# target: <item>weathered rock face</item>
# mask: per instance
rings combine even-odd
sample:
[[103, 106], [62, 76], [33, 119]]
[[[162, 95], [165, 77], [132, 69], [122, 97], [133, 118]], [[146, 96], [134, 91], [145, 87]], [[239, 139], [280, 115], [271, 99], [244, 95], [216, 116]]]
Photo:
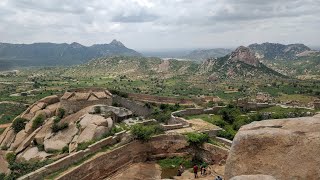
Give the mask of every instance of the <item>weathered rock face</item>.
[[253, 52], [251, 52], [249, 48], [242, 46], [241, 46], [236, 49], [236, 50], [232, 52], [229, 58], [230, 61], [240, 61], [253, 66], [257, 66], [259, 63], [258, 59], [255, 56]]
[[267, 120], [253, 123], [243, 126], [239, 131], [235, 137], [227, 161], [225, 172], [226, 172], [225, 177], [229, 179], [235, 176], [244, 175], [250, 175], [259, 174], [270, 175], [278, 179], [320, 179], [320, 173], [319, 169], [320, 165], [320, 130], [320, 117], [305, 117], [303, 118], [298, 118], [275, 120]]
[[17, 160], [21, 162], [21, 161], [38, 160], [45, 160], [46, 158], [47, 157], [51, 155], [43, 151], [39, 151], [37, 147], [32, 147], [27, 149], [22, 153], [18, 154], [17, 159]]
[[71, 125], [70, 123], [68, 128], [58, 132], [59, 133], [51, 134], [47, 134], [49, 135], [45, 137], [44, 143], [44, 147], [46, 151], [46, 152], [51, 151], [57, 150], [61, 150], [63, 147], [68, 146], [68, 144], [72, 141], [73, 137], [77, 134], [78, 130], [75, 124], [72, 123]]
[[0, 150], [0, 173], [5, 173], [5, 174], [9, 173], [8, 165], [9, 167], [9, 165], [5, 158], [5, 152]]

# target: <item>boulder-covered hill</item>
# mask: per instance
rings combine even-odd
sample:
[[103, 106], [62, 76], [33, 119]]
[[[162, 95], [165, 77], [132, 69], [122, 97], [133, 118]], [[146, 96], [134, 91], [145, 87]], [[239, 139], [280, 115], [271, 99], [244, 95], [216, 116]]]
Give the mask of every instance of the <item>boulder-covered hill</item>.
[[100, 57], [105, 56], [113, 55], [136, 56], [141, 56], [141, 54], [133, 50], [126, 47], [120, 42], [114, 39], [111, 43], [107, 44], [96, 44], [88, 47], [75, 42], [71, 44], [63, 43], [64, 44], [46, 43], [22, 44], [18, 44], [0, 43], [0, 62], [4, 62], [4, 64], [9, 67], [30, 65], [34, 66], [55, 65], [67, 65], [78, 64], [86, 62], [91, 59]]
[[196, 62], [188, 61], [180, 61], [172, 59], [170, 60], [163, 60], [159, 58], [141, 57], [133, 57], [117, 56], [98, 58], [87, 63], [69, 68], [64, 74], [66, 76], [75, 76], [91, 77], [115, 75], [125, 75], [137, 78], [142, 78], [148, 76], [171, 77], [177, 75], [185, 75], [189, 77], [199, 76], [207, 78], [212, 77], [217, 80], [221, 79], [246, 79], [250, 80], [255, 79], [279, 77], [284, 77], [280, 74], [267, 67], [260, 62], [248, 48], [241, 46], [229, 55], [216, 59], [212, 58], [205, 61], [200, 64]]
[[208, 59], [201, 64], [198, 71], [199, 73], [208, 75], [214, 79], [225, 79], [223, 78], [232, 79], [252, 80], [255, 79], [262, 79], [278, 77], [284, 77], [283, 75], [269, 68], [260, 62], [249, 48], [241, 46], [234, 51], [229, 55], [219, 58], [215, 59], [215, 58]]
[[270, 43], [266, 42], [268, 43], [257, 44], [257, 43], [249, 45], [248, 47], [252, 50], [259, 59], [272, 60], [293, 60], [299, 58], [297, 57], [306, 56], [310, 56], [319, 54], [319, 52], [313, 50], [307, 46], [303, 44], [291, 44], [287, 45], [276, 43]]
[[204, 49], [194, 50], [189, 53], [181, 58], [189, 59], [195, 61], [203, 61], [210, 58], [216, 58], [223, 57], [231, 53], [233, 51], [230, 49], [220, 48], [217, 48], [213, 49]]

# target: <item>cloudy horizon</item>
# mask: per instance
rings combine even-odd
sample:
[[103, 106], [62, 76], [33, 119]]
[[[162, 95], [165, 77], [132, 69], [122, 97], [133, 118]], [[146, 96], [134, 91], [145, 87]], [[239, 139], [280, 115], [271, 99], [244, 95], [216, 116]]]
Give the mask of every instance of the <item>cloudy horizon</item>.
[[199, 1], [185, 0], [124, 0], [120, 1], [86, 0], [44, 0], [40, 1], [32, 0], [1, 0], [0, 5], [0, 42], [17, 43], [51, 42], [58, 43], [68, 43], [77, 42], [87, 46], [93, 44], [108, 43], [114, 39], [121, 41], [129, 48], [140, 50], [208, 48], [222, 47], [226, 48], [265, 42], [273, 42], [286, 44], [295, 43], [303, 43], [312, 47], [320, 46], [319, 40], [320, 18], [320, 0], [271, 0], [267, 1], [245, 0], [203, 0]]

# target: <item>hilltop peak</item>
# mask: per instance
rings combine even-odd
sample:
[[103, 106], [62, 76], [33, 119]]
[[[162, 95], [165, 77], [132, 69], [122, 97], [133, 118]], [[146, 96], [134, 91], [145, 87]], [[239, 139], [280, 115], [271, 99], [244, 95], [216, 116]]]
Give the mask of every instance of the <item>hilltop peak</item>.
[[259, 62], [252, 51], [247, 47], [243, 46], [241, 46], [236, 49], [236, 50], [232, 52], [229, 58], [230, 61], [240, 61], [253, 66], [257, 66], [259, 63]]
[[124, 45], [119, 41], [115, 39], [111, 41], [113, 42], [110, 43], [110, 45], [120, 46], [118, 47], [124, 47]]

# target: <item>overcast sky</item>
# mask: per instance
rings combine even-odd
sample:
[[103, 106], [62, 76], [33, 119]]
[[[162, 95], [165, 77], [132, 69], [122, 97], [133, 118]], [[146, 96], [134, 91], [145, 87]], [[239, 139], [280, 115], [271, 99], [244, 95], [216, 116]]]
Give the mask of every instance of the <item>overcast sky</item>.
[[47, 42], [67, 43], [76, 42], [86, 45], [91, 45], [97, 43], [108, 43], [113, 39], [119, 40], [129, 47], [137, 50], [156, 49], [199, 48], [232, 47], [254, 43], [268, 42], [291, 43], [303, 43], [313, 46], [320, 46], [320, 0], [0, 0], [0, 42], [20, 43]]

